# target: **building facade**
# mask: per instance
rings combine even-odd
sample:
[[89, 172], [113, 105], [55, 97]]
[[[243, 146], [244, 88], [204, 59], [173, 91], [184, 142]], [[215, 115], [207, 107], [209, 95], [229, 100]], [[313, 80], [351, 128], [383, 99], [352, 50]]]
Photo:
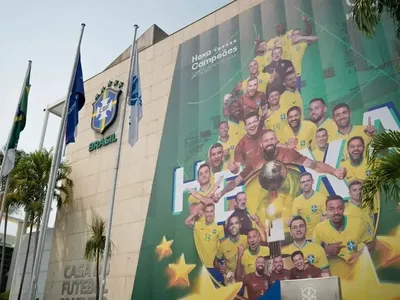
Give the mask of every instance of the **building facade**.
[[[379, 195], [373, 210], [366, 212], [357, 207], [360, 186], [370, 173], [365, 163], [365, 148], [376, 133], [386, 129], [399, 130], [398, 100], [400, 79], [392, 65], [398, 45], [392, 23], [386, 19], [380, 24], [375, 40], [366, 40], [354, 27], [349, 0], [280, 1], [237, 0], [169, 36], [155, 26], [139, 38], [139, 61], [144, 115], [140, 123], [139, 142], [131, 149], [124, 133], [111, 238], [114, 245], [108, 271], [106, 299], [175, 299], [195, 297], [207, 299], [231, 299], [248, 296], [251, 290], [241, 290], [242, 276], [255, 272], [256, 252], [266, 258], [270, 266], [274, 265], [273, 259], [282, 258], [286, 269], [294, 267], [290, 257], [293, 240], [314, 240], [314, 251], [301, 248], [307, 262], [318, 267], [324, 273], [341, 277], [343, 299], [395, 299], [400, 293], [397, 241], [399, 213], [394, 204], [384, 201], [386, 195]], [[129, 67], [129, 48], [103, 71], [85, 82], [86, 103], [80, 114], [77, 142], [68, 146], [67, 158], [73, 169], [74, 199], [68, 207], [58, 212], [51, 249], [44, 299], [94, 299], [94, 265], [84, 260], [83, 256], [93, 209], [106, 219], [108, 213], [120, 120], [118, 113], [125, 98]], [[302, 216], [308, 232], [299, 237], [291, 231], [290, 222], [296, 215]], [[243, 242], [244, 253], [238, 265], [237, 230], [232, 213], [236, 213]], [[327, 256], [321, 245], [342, 244], [337, 254]], [[328, 195], [340, 195], [331, 201], [325, 202]], [[258, 292], [264, 294], [270, 284], [265, 280], [266, 286]]]

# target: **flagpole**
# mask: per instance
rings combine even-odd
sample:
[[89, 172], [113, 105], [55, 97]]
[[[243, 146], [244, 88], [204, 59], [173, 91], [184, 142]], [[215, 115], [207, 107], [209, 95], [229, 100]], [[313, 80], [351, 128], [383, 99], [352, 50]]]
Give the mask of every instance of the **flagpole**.
[[[16, 114], [14, 114], [14, 116], [12, 126], [7, 140], [6, 147], [5, 146], [6, 151], [4, 153], [0, 171], [0, 180], [2, 180], [2, 176], [5, 163], [7, 156], [8, 149], [11, 137], [14, 130], [15, 124], [15, 118]], [[19, 100], [17, 105], [16, 112], [17, 113], [22, 99], [24, 95], [26, 86], [26, 82], [30, 73], [32, 62], [30, 59], [28, 62], [28, 66], [23, 84], [21, 91]], [[2, 224], [1, 223], [5, 208], [5, 201], [10, 181], [10, 173], [7, 177], [7, 179], [3, 193], [2, 201], [1, 205], [0, 214], [0, 225]]]
[[135, 24], [134, 26], [135, 28], [133, 40], [131, 48], [130, 59], [130, 67], [128, 75], [128, 82], [125, 100], [122, 105], [123, 105], [123, 112], [121, 118], [121, 124], [118, 142], [116, 157], [116, 161], [114, 171], [114, 178], [111, 198], [110, 201], [110, 206], [107, 226], [105, 247], [103, 256], [102, 275], [102, 281], [100, 285], [99, 294], [99, 300], [103, 300], [103, 296], [106, 282], [107, 271], [108, 255], [109, 257], [110, 239], [111, 231], [113, 215], [115, 198], [118, 175], [119, 164], [120, 160], [124, 126], [126, 113], [126, 109], [127, 105], [130, 100], [131, 82], [133, 67], [136, 62], [135, 59], [134, 52], [137, 45], [136, 41], [137, 31], [139, 26]]
[[61, 119], [61, 123], [59, 129], [57, 141], [53, 155], [47, 190], [42, 222], [41, 222], [37, 252], [35, 258], [35, 262], [33, 267], [28, 299], [34, 300], [35, 298], [40, 270], [41, 261], [42, 259], [46, 234], [53, 196], [54, 191], [54, 187], [56, 183], [56, 176], [59, 168], [60, 162], [59, 158], [61, 153], [65, 137], [66, 121], [66, 117], [68, 113], [69, 103], [76, 72], [78, 61], [80, 54], [80, 48], [84, 31], [85, 25], [83, 22], [81, 25], [81, 31], [76, 53], [74, 64], [70, 81], [66, 99], [65, 101]]

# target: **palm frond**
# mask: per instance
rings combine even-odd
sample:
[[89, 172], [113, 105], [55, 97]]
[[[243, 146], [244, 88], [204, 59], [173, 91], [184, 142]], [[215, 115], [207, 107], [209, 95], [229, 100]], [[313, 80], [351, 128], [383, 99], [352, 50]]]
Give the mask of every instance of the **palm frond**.
[[[352, 9], [353, 17], [356, 24], [359, 30], [365, 33], [367, 37], [371, 38], [375, 35], [376, 31], [376, 27], [380, 20], [384, 5], [381, 0], [375, 1], [377, 0], [356, 0]], [[379, 4], [376, 6], [375, 4]]]
[[365, 207], [374, 207], [374, 197], [376, 196], [377, 192], [381, 191], [388, 195], [394, 202], [399, 202], [400, 196], [400, 187], [399, 183], [400, 177], [400, 148], [396, 148], [391, 150], [388, 154], [381, 158], [376, 160], [374, 165], [372, 166], [371, 173], [363, 183], [362, 189], [363, 205]]
[[[96, 259], [98, 254], [101, 258], [104, 253], [106, 241], [106, 221], [96, 212], [92, 209], [92, 221], [90, 225], [89, 224], [90, 232], [89, 237], [86, 243], [84, 252], [84, 256], [86, 260], [92, 261]], [[111, 256], [112, 242], [110, 242], [109, 251], [109, 256]]]
[[400, 132], [396, 131], [388, 130], [390, 131], [380, 133], [374, 137], [372, 141], [369, 146], [369, 151], [367, 151], [367, 155], [368, 163], [373, 164], [382, 154], [386, 155], [388, 150], [392, 148], [396, 148], [400, 149]]

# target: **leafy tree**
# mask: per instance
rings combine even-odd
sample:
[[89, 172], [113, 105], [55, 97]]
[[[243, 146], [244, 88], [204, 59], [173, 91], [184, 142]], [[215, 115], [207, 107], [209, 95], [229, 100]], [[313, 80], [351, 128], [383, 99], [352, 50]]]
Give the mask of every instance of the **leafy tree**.
[[[96, 261], [96, 300], [99, 299], [100, 280], [99, 275], [100, 263], [100, 259], [103, 257], [105, 248], [106, 240], [106, 221], [98, 215], [98, 213], [92, 210], [92, 221], [90, 226], [89, 224], [90, 230], [90, 234], [89, 238], [86, 243], [85, 247], [84, 256], [88, 261]], [[112, 242], [110, 240], [109, 251], [109, 256], [111, 256], [111, 246]]]
[[[24, 210], [28, 217], [28, 223], [30, 227], [28, 240], [27, 253], [25, 259], [23, 272], [21, 280], [18, 299], [21, 299], [23, 283], [26, 270], [33, 228], [34, 224], [39, 229], [44, 207], [44, 203], [47, 191], [47, 186], [50, 174], [53, 154], [52, 149], [48, 150], [44, 149], [30, 153], [22, 157], [14, 169], [12, 179], [14, 187], [12, 191], [17, 199], [23, 201]], [[70, 166], [62, 162], [57, 173], [56, 184], [53, 194], [54, 198], [57, 202], [58, 207], [68, 203], [72, 198], [72, 193], [73, 183], [69, 176], [71, 172]], [[39, 230], [37, 230], [34, 255], [35, 258], [39, 234]]]
[[374, 138], [369, 146], [370, 151], [367, 151], [367, 155], [368, 165], [371, 169], [371, 173], [363, 183], [362, 190], [363, 200], [363, 206], [368, 206], [372, 208], [374, 204], [374, 198], [379, 191], [386, 193], [396, 203], [398, 203], [400, 199], [400, 187], [399, 183], [400, 177], [400, 131], [389, 131], [380, 133]]
[[[400, 0], [356, 0], [352, 9], [354, 20], [359, 30], [365, 33], [367, 37], [371, 38], [375, 36], [376, 32], [376, 28], [380, 21], [383, 13], [387, 12], [390, 18], [392, 19], [396, 29], [397, 37], [400, 38]], [[400, 67], [400, 49], [397, 53], [396, 62], [397, 60], [397, 66]]]

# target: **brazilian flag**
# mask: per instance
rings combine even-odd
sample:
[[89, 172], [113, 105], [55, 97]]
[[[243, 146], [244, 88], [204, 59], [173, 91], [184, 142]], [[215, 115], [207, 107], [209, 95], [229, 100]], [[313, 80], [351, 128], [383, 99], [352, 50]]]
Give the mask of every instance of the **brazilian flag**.
[[19, 139], [20, 134], [24, 129], [26, 124], [26, 120], [28, 104], [28, 97], [30, 89], [30, 80], [31, 64], [30, 60], [23, 87], [23, 92], [21, 93], [21, 97], [19, 101], [9, 138], [8, 142], [6, 146], [3, 165], [1, 174], [3, 177], [8, 175], [14, 167], [15, 157], [15, 151], [17, 147]]

